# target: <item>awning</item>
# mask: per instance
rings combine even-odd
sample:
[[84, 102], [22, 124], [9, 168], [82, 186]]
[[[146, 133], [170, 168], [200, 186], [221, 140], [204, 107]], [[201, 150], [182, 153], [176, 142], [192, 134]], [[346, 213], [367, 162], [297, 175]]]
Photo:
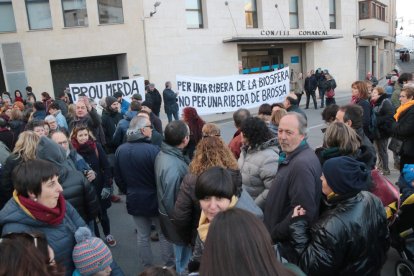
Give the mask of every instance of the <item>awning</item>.
[[258, 36], [251, 37], [245, 36], [239, 36], [228, 38], [223, 39], [223, 43], [237, 43], [241, 44], [256, 43], [288, 43], [286, 42], [293, 43], [304, 43], [309, 42], [326, 40], [343, 38], [343, 35], [324, 35], [306, 36], [302, 36], [297, 35], [293, 36], [264, 36], [266, 37]]

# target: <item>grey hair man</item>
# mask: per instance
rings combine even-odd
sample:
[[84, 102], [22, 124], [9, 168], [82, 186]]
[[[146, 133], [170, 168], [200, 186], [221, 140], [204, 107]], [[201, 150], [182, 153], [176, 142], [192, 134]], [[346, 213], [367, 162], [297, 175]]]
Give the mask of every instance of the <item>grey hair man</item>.
[[234, 124], [237, 129], [237, 130], [233, 136], [233, 137], [229, 144], [229, 147], [237, 160], [240, 157], [241, 149], [243, 143], [242, 142], [241, 130], [240, 129], [243, 121], [247, 118], [251, 116], [249, 110], [241, 108], [234, 112], [233, 115]]
[[[115, 154], [115, 161], [114, 174], [115, 180], [121, 191], [127, 195], [126, 201], [128, 213], [132, 216], [136, 226], [137, 232], [138, 249], [140, 261], [145, 268], [154, 265], [153, 254], [150, 243], [151, 227], [153, 222], [159, 230], [159, 225], [157, 195], [157, 191], [154, 166], [156, 157], [159, 152], [159, 148], [151, 143], [150, 139], [152, 135], [152, 127], [148, 118], [140, 116], [132, 119], [126, 134], [127, 136], [127, 142], [119, 146]], [[159, 236], [161, 247], [161, 252], [164, 265], [169, 266], [174, 265], [174, 260], [170, 243], [164, 237], [161, 232]]]
[[321, 195], [321, 181], [322, 169], [319, 161], [316, 155], [306, 141], [307, 129], [307, 124], [306, 120], [301, 114], [294, 112], [288, 112], [280, 121], [278, 132], [278, 137], [282, 152], [280, 156], [278, 171], [267, 196], [264, 214], [264, 221], [271, 235], [273, 241], [282, 243], [282, 247], [289, 246], [289, 226], [292, 215], [293, 206], [301, 205], [306, 211], [306, 219], [311, 223], [318, 218]]

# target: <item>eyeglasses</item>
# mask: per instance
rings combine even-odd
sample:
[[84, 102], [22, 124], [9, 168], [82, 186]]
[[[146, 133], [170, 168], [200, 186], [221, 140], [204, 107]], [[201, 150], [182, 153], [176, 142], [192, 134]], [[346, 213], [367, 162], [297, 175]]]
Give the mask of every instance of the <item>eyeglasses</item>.
[[68, 143], [67, 139], [66, 141], [58, 142], [56, 142], [60, 145], [64, 145], [68, 144]]
[[151, 129], [153, 129], [153, 126], [151, 125], [147, 125], [149, 126], [144, 126], [144, 128], [147, 127]]

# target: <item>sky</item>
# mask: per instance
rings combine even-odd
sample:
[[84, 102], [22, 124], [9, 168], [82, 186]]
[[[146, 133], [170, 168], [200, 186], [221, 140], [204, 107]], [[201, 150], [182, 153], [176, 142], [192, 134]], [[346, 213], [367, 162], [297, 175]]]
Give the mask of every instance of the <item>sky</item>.
[[[414, 47], [414, 38], [410, 37], [410, 34], [414, 36], [414, 0], [396, 0], [397, 10], [397, 18], [398, 22], [397, 35], [397, 43], [403, 45], [408, 48], [413, 49]], [[403, 28], [403, 30], [400, 30], [401, 25]]]

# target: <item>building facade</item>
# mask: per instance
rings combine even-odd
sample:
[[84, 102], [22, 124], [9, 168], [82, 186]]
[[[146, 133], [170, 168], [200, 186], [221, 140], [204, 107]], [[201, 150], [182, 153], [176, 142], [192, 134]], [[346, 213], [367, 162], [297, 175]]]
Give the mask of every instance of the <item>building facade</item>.
[[69, 83], [98, 82], [143, 76], [161, 88], [166, 80], [175, 80], [175, 75], [218, 76], [264, 72], [287, 66], [291, 68], [291, 76], [294, 81], [299, 74], [318, 68], [327, 69], [337, 81], [339, 89], [348, 89], [353, 81], [363, 78], [369, 70], [377, 77], [381, 77], [394, 68], [395, 28], [395, 0], [368, 1], [322, 0], [279, 0], [275, 1], [255, 0], [196, 0], [156, 2], [152, 0], [133, 1], [117, 0], [0, 0], [0, 91], [24, 90], [25, 85], [31, 85], [35, 93], [62, 91]]

